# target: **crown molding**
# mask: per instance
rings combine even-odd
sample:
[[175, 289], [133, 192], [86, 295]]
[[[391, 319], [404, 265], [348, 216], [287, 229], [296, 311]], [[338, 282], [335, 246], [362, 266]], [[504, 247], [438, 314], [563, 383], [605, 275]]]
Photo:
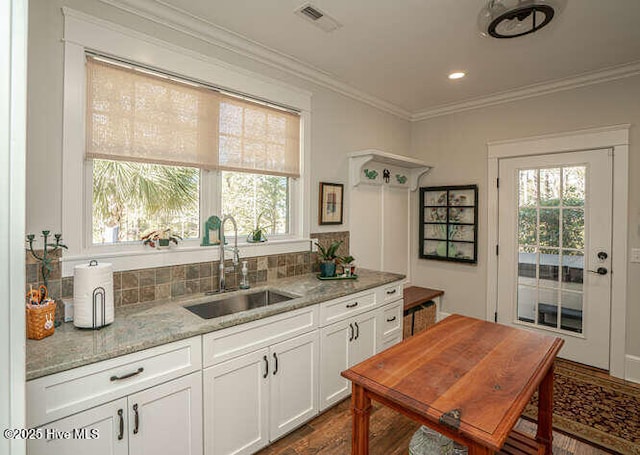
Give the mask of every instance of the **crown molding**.
[[309, 64], [278, 51], [231, 31], [195, 16], [183, 10], [168, 5], [158, 0], [99, 0], [104, 3], [185, 34], [205, 42], [259, 62], [367, 104], [406, 120], [412, 120], [412, 113], [399, 106], [371, 95], [338, 80], [329, 73]]
[[432, 118], [525, 99], [639, 75], [640, 71], [640, 61], [607, 68], [579, 75], [537, 84], [454, 103], [446, 104], [411, 113], [411, 111], [367, 93], [339, 80], [332, 74], [310, 64], [200, 18], [186, 11], [169, 5], [160, 0], [99, 0], [101, 2], [177, 31], [207, 43], [261, 63], [369, 105], [405, 120], [417, 122]]
[[451, 114], [520, 100], [591, 85], [620, 79], [640, 75], [640, 60], [632, 63], [616, 66], [576, 76], [528, 86], [513, 90], [502, 92], [457, 103], [452, 103], [429, 109], [424, 110], [411, 116], [410, 121], [415, 122]]

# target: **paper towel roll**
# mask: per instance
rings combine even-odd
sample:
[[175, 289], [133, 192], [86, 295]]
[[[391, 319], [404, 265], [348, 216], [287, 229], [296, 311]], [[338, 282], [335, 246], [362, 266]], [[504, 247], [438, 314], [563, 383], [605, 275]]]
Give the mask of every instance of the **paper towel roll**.
[[112, 323], [114, 319], [114, 304], [113, 271], [112, 264], [108, 263], [97, 263], [97, 261], [93, 261], [89, 264], [74, 266], [74, 326], [82, 328], [90, 328], [94, 327], [94, 313], [93, 309], [94, 299], [94, 290], [100, 288], [104, 288], [104, 320], [103, 317], [102, 298], [97, 296], [96, 301], [99, 303], [95, 305], [95, 328], [100, 327]]

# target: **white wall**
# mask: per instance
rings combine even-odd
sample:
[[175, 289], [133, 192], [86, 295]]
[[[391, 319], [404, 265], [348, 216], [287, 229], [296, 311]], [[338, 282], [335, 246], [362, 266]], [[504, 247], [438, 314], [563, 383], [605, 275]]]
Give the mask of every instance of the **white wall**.
[[[626, 123], [633, 124], [630, 131], [629, 188], [629, 247], [640, 247], [640, 101], [640, 76], [634, 77], [510, 103], [426, 120], [412, 125], [412, 155], [433, 164], [435, 169], [422, 181], [422, 185], [479, 184], [479, 246], [477, 267], [417, 259], [417, 254], [413, 261], [412, 277], [414, 284], [431, 286], [446, 290], [443, 310], [484, 318], [486, 310], [485, 300], [487, 280], [487, 217], [487, 142]], [[640, 280], [640, 264], [629, 264], [627, 295], [627, 354], [640, 355]], [[412, 237], [414, 243], [412, 250], [417, 251], [417, 232]], [[417, 220], [411, 222], [417, 229]]]
[[[96, 0], [32, 0], [30, 11], [29, 58], [29, 101], [27, 162], [29, 169], [29, 183], [27, 191], [27, 232], [39, 232], [46, 228], [58, 233], [61, 227], [62, 167], [62, 138], [63, 18], [60, 7], [67, 6], [213, 57], [253, 72], [308, 90], [312, 92], [311, 147], [311, 232], [345, 230], [349, 229], [348, 218], [342, 226], [318, 226], [317, 218], [318, 182], [325, 181], [346, 184], [348, 178], [346, 153], [364, 148], [377, 148], [408, 155], [410, 146], [410, 123], [365, 104], [275, 69], [121, 11]], [[66, 244], [76, 240], [64, 237]]]

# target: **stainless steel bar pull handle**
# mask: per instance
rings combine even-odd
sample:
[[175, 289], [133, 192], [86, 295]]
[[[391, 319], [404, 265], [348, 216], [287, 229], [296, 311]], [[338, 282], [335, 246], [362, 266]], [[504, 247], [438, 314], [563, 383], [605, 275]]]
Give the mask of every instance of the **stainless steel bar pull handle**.
[[143, 372], [145, 368], [141, 367], [140, 366], [137, 371], [126, 374], [122, 376], [117, 376], [115, 375], [110, 377], [110, 381], [115, 381], [127, 379], [131, 377], [135, 376]]
[[139, 432], [139, 418], [138, 405], [137, 403], [133, 405], [134, 417], [134, 426], [133, 433], [136, 434]]
[[123, 409], [119, 409], [117, 413], [118, 413], [119, 421], [119, 429], [118, 440], [122, 440], [124, 435], [124, 424]]

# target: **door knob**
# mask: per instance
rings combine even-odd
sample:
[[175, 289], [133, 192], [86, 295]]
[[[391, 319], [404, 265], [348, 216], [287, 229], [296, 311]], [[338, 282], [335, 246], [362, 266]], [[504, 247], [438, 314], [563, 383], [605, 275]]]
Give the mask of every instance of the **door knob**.
[[608, 254], [604, 251], [601, 251], [597, 253], [597, 258], [602, 261], [606, 260], [608, 258]]
[[589, 272], [594, 273], [601, 275], [605, 275], [609, 272], [608, 271], [605, 267], [599, 267], [595, 270], [589, 270]]

